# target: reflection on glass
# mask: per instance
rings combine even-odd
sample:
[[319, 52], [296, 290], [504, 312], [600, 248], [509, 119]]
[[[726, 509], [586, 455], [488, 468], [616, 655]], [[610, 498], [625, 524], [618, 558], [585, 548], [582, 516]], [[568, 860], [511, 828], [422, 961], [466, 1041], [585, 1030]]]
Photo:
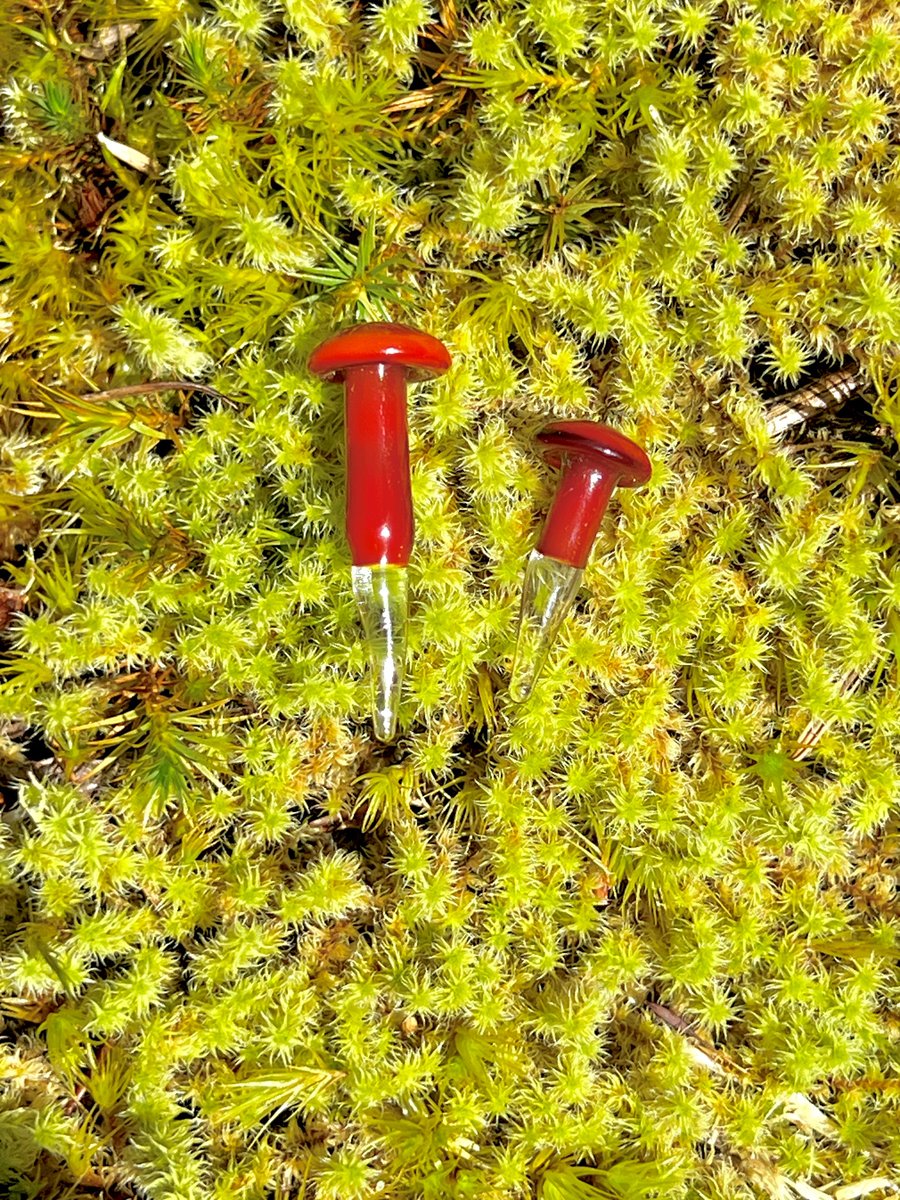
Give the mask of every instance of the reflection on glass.
[[352, 567], [352, 584], [359, 611], [369, 658], [372, 689], [372, 712], [375, 736], [382, 741], [390, 741], [395, 733], [406, 658], [407, 618], [407, 568], [395, 565]]
[[510, 699], [519, 704], [528, 697], [543, 667], [550, 648], [579, 588], [584, 570], [535, 551], [530, 556], [525, 574], [517, 643], [509, 691]]

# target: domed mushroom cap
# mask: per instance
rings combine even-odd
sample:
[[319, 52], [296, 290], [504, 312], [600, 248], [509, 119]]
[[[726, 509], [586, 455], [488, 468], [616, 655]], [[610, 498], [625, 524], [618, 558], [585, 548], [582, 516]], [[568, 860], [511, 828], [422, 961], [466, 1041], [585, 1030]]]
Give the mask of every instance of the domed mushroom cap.
[[605, 470], [616, 474], [618, 486], [640, 486], [648, 482], [652, 473], [651, 463], [643, 449], [623, 434], [601, 423], [586, 421], [562, 421], [546, 426], [537, 436], [537, 440], [550, 449], [549, 459], [558, 461], [563, 455], [586, 458]]
[[442, 342], [427, 333], [403, 324], [383, 322], [372, 322], [358, 325], [337, 333], [319, 345], [310, 355], [308, 366], [312, 372], [334, 381], [341, 381], [347, 369], [359, 366], [384, 363], [400, 365], [408, 369], [412, 378], [424, 378], [445, 372], [451, 365], [450, 354]]

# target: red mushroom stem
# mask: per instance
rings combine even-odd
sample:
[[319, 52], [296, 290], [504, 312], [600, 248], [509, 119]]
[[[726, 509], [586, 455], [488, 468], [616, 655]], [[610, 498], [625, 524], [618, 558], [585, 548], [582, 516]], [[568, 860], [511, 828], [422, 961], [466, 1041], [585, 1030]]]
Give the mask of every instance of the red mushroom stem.
[[580, 568], [586, 566], [595, 539], [616, 483], [615, 475], [585, 458], [572, 460], [565, 469], [538, 543], [538, 552]]
[[413, 547], [414, 523], [410, 477], [407, 419], [407, 368], [386, 362], [358, 365], [345, 371], [346, 501], [346, 531], [354, 565], [365, 566], [380, 564], [407, 565]]

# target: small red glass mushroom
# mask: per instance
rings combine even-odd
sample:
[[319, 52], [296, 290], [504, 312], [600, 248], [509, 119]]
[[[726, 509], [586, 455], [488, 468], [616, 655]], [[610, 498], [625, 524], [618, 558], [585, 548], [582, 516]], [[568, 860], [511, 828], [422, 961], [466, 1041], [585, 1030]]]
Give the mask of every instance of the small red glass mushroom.
[[319, 345], [310, 356], [309, 369], [328, 380], [343, 382], [345, 397], [346, 489], [346, 529], [352, 557], [352, 581], [369, 652], [373, 686], [373, 718], [376, 736], [389, 741], [395, 730], [406, 655], [407, 598], [407, 570], [414, 534], [407, 422], [407, 383], [445, 372], [452, 362], [445, 346], [433, 336], [405, 325], [381, 322], [359, 325], [339, 333]]
[[524, 583], [518, 636], [509, 694], [516, 703], [527, 699], [540, 673], [557, 632], [575, 596], [610, 497], [616, 486], [641, 486], [650, 479], [652, 466], [644, 451], [626, 436], [600, 423], [585, 421], [551, 423], [539, 433], [537, 439], [546, 449], [550, 464], [562, 467], [562, 477], [535, 551], [529, 557]]

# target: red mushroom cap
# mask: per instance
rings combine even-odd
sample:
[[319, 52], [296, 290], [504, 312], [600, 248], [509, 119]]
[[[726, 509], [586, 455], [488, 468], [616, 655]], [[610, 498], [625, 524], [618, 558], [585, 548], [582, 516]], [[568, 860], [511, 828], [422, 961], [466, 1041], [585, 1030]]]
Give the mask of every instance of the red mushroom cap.
[[436, 337], [401, 323], [375, 322], [357, 325], [337, 333], [319, 345], [311, 354], [308, 363], [310, 371], [333, 381], [341, 381], [347, 369], [359, 366], [384, 363], [405, 366], [413, 378], [423, 378], [445, 372], [451, 365], [450, 353]]
[[635, 487], [647, 483], [652, 473], [651, 463], [643, 449], [623, 434], [600, 423], [588, 421], [562, 421], [546, 426], [537, 436], [537, 440], [554, 451], [547, 456], [558, 461], [563, 451], [567, 456], [586, 458], [617, 477], [616, 481], [619, 486]]

